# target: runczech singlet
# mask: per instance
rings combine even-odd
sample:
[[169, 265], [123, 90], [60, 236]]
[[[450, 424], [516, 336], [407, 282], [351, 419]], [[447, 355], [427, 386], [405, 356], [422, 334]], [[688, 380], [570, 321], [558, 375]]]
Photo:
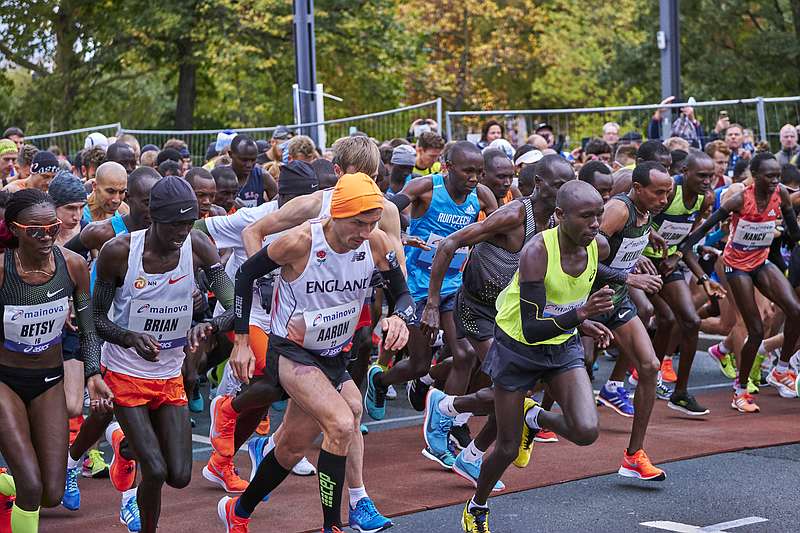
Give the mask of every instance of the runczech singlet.
[[[511, 252], [488, 242], [482, 242], [473, 246], [463, 272], [463, 291], [472, 299], [486, 304], [493, 307], [498, 295], [510, 282], [518, 268], [522, 247], [516, 252]], [[537, 232], [536, 223], [533, 211], [533, 200], [529, 197], [518, 199], [525, 206], [524, 238], [523, 247]], [[553, 227], [556, 219], [551, 215], [546, 229]]]
[[255, 165], [252, 170], [245, 185], [237, 192], [237, 197], [241, 199], [245, 207], [254, 207], [265, 203], [264, 194], [264, 185], [263, 170], [259, 165]]
[[[609, 255], [602, 263], [613, 268], [630, 272], [634, 267], [648, 243], [652, 217], [648, 217], [647, 221], [642, 226], [636, 226], [637, 220], [637, 213], [633, 202], [627, 194], [623, 193], [613, 196], [627, 205], [629, 215], [624, 228], [608, 238], [608, 243], [610, 248]], [[622, 301], [627, 295], [627, 284], [608, 284], [615, 292], [611, 299], [615, 305]]]
[[[428, 251], [423, 251], [418, 248], [407, 246], [405, 247], [408, 276], [408, 287], [413, 298], [417, 301], [427, 298], [428, 288], [430, 281], [430, 269], [439, 241], [460, 229], [476, 221], [480, 209], [480, 205], [476, 190], [471, 191], [462, 205], [455, 203], [445, 187], [444, 177], [440, 174], [432, 175], [433, 187], [430, 206], [424, 215], [410, 221], [409, 234], [420, 238], [432, 248]], [[456, 251], [443, 280], [441, 293], [443, 297], [456, 292], [461, 285], [462, 278], [461, 269], [468, 255], [468, 248], [464, 247]]]
[[[574, 277], [562, 271], [560, 247], [558, 240], [558, 228], [552, 228], [542, 232], [542, 236], [547, 253], [547, 270], [544, 278], [546, 302], [542, 317], [554, 317], [578, 308], [585, 303], [590, 293], [596, 274], [598, 261], [597, 242], [593, 239], [587, 248], [587, 266], [579, 276]], [[576, 334], [576, 329], [564, 333], [550, 339], [534, 343], [528, 343], [523, 335], [520, 307], [519, 270], [517, 270], [510, 284], [501, 293], [497, 300], [497, 309], [496, 324], [509, 336], [518, 342], [529, 345], [555, 345], [562, 344]]]
[[13, 249], [7, 249], [5, 253], [5, 275], [0, 291], [0, 308], [3, 316], [2, 335], [4, 347], [10, 351], [34, 354], [38, 354], [53, 346], [61, 343], [64, 324], [69, 314], [69, 299], [74, 291], [74, 285], [69, 275], [67, 265], [59, 246], [53, 246], [55, 272], [49, 281], [39, 285], [32, 285], [24, 282], [19, 276], [15, 262]]
[[188, 235], [180, 250], [180, 255], [176, 269], [163, 273], [149, 273], [145, 271], [142, 262], [146, 230], [131, 232], [127, 272], [122, 286], [117, 288], [109, 318], [120, 326], [129, 330], [150, 335], [158, 341], [161, 348], [156, 362], [147, 361], [138, 355], [134, 349], [122, 347], [109, 342], [104, 343], [102, 349], [102, 362], [110, 370], [140, 378], [157, 379], [167, 379], [181, 375], [187, 333], [190, 328], [193, 310], [192, 292], [195, 285], [191, 239]]
[[733, 213], [731, 217], [729, 238], [723, 252], [723, 261], [725, 265], [743, 271], [751, 271], [762, 265], [767, 259], [773, 238], [776, 225], [776, 220], [780, 214], [781, 199], [780, 194], [780, 187], [776, 189], [770, 197], [764, 210], [759, 213], [756, 201], [754, 184], [750, 184], [743, 190], [743, 205], [741, 213]]
[[[115, 214], [110, 220], [115, 236], [121, 235], [129, 233], [129, 231], [121, 215]], [[94, 286], [96, 281], [96, 260], [91, 261], [90, 280], [90, 291], [93, 293]]]
[[368, 240], [364, 241], [358, 249], [339, 254], [328, 245], [324, 235], [322, 219], [310, 220], [311, 248], [305, 269], [296, 280], [288, 282], [281, 276], [277, 278], [271, 316], [272, 334], [286, 338], [314, 355], [322, 357], [336, 357], [352, 341], [375, 266]]
[[[666, 209], [653, 218], [651, 225], [664, 239], [668, 247], [668, 256], [676, 252], [678, 244], [690, 233], [705, 199], [704, 195], [698, 194], [694, 203], [690, 208], [686, 208], [683, 198], [682, 176], [675, 176], [675, 194], [672, 201]], [[661, 259], [661, 255], [648, 245], [644, 252], [646, 256]]]

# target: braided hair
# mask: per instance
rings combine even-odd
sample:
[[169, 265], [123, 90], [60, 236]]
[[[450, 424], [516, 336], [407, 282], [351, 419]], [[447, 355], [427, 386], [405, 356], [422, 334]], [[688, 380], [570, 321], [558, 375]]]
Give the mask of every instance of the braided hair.
[[13, 194], [6, 204], [2, 230], [0, 228], [0, 246], [7, 248], [17, 248], [19, 244], [18, 240], [10, 230], [11, 224], [18, 221], [20, 214], [24, 211], [32, 207], [39, 205], [47, 205], [55, 208], [55, 204], [52, 198], [46, 193], [38, 189], [32, 188], [18, 191]]

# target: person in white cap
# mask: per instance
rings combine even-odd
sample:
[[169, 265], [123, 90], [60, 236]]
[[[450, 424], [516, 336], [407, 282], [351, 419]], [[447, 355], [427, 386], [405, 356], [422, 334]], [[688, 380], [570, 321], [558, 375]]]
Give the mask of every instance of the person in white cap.
[[91, 132], [86, 138], [84, 144], [84, 149], [88, 150], [96, 146], [98, 146], [106, 150], [109, 145], [109, 141], [106, 136], [99, 132]]

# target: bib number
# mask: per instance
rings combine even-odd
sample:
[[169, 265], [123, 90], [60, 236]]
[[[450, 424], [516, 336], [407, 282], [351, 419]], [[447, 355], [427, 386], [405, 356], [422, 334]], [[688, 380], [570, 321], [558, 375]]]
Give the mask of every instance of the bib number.
[[323, 357], [336, 357], [352, 339], [359, 319], [363, 300], [356, 301], [325, 309], [303, 312], [303, 318], [305, 325], [305, 332], [302, 346], [311, 353]]
[[774, 232], [776, 225], [776, 221], [760, 222], [751, 222], [740, 219], [734, 233], [732, 244], [740, 248], [751, 249], [766, 248], [770, 246], [774, 236]]
[[161, 349], [168, 349], [182, 347], [187, 344], [186, 335], [191, 326], [191, 321], [193, 309], [191, 300], [185, 303], [181, 303], [162, 301], [155, 301], [133, 300], [131, 303], [129, 319], [129, 329], [136, 332], [150, 335], [157, 340]]
[[[432, 232], [425, 243], [431, 248], [426, 251], [421, 251], [417, 259], [419, 264], [429, 270], [438, 247], [438, 243], [445, 238]], [[460, 271], [468, 256], [469, 251], [469, 247], [460, 247], [454, 254], [448, 267], [448, 270]]]
[[63, 327], [69, 313], [69, 307], [68, 296], [58, 300], [38, 305], [6, 305], [4, 309], [4, 346], [11, 351], [33, 354], [38, 354], [61, 342], [61, 335]]
[[613, 260], [609, 266], [616, 269], [625, 270], [630, 272], [633, 268], [647, 245], [649, 240], [649, 231], [642, 236], [633, 238], [623, 238], [622, 242], [619, 247]]
[[665, 239], [667, 247], [676, 245], [680, 242], [690, 233], [692, 226], [692, 222], [677, 222], [665, 220], [658, 230], [659, 234]]

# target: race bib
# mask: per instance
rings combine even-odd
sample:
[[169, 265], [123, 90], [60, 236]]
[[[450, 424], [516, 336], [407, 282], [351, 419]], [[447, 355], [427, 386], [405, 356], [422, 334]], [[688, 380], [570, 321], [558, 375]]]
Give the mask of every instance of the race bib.
[[336, 357], [352, 339], [360, 316], [363, 300], [356, 301], [325, 309], [303, 312], [303, 319], [305, 323], [305, 332], [302, 345], [307, 351], [322, 357]]
[[680, 242], [690, 233], [693, 223], [691, 222], [679, 222], [664, 220], [661, 226], [659, 227], [658, 232], [665, 240], [667, 246], [671, 246], [676, 245]]
[[586, 300], [585, 298], [580, 300], [564, 304], [558, 304], [547, 301], [543, 313], [543, 317], [551, 317], [558, 316], [573, 310], [585, 304]]
[[776, 221], [760, 222], [751, 222], [740, 219], [733, 236], [732, 244], [739, 248], [749, 249], [766, 248], [770, 246], [774, 236], [774, 232], [776, 225]]
[[69, 314], [68, 296], [58, 300], [38, 305], [6, 305], [4, 309], [4, 346], [11, 351], [35, 354], [41, 353], [50, 347], [60, 343], [63, 326]]
[[642, 236], [633, 238], [623, 238], [622, 242], [613, 260], [609, 266], [615, 269], [630, 271], [632, 270], [648, 243], [649, 237], [649, 231]]
[[[429, 270], [437, 249], [439, 241], [443, 240], [445, 238], [434, 233], [431, 233], [425, 243], [432, 249], [425, 251], [421, 251], [416, 261]], [[462, 247], [457, 249], [448, 267], [449, 270], [453, 270], [460, 271], [468, 256], [469, 248], [467, 247]]]
[[191, 300], [182, 304], [174, 302], [158, 301], [133, 300], [130, 307], [129, 322], [129, 330], [150, 335], [158, 341], [161, 349], [179, 348], [187, 344], [186, 336], [191, 326], [193, 308]]

